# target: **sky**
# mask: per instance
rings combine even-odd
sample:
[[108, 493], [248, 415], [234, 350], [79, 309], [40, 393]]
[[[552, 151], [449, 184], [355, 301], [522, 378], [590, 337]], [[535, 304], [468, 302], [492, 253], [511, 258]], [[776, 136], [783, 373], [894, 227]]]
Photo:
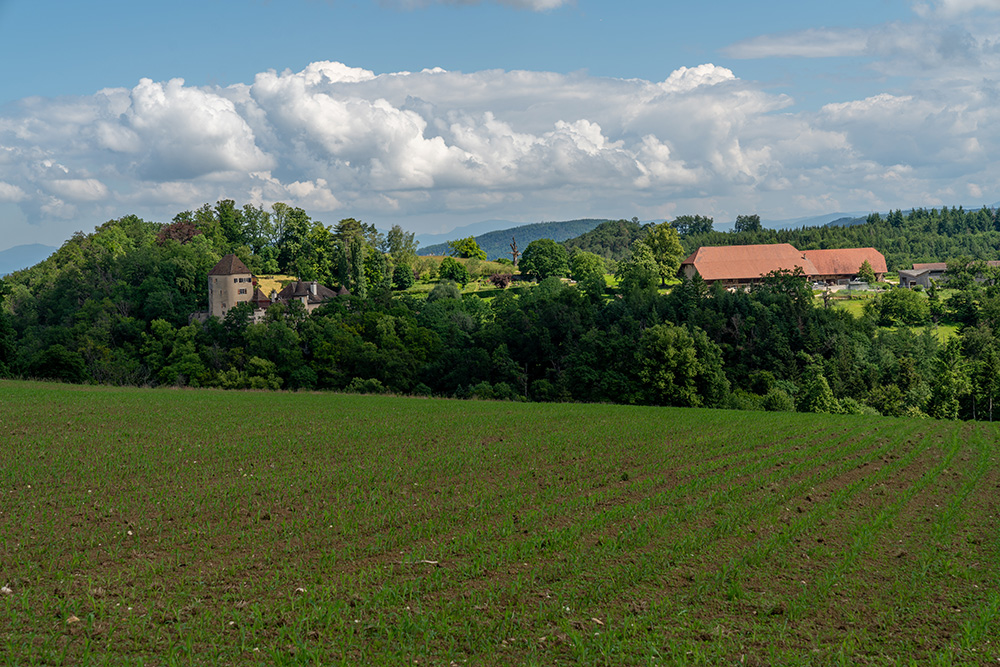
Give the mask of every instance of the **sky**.
[[74, 233], [131, 213], [158, 222], [223, 198], [265, 207], [279, 201], [300, 207], [326, 224], [351, 216], [386, 229], [395, 223], [415, 233], [439, 233], [483, 220], [500, 219], [522, 223], [590, 217], [660, 219], [697, 213], [725, 223], [750, 212], [772, 221], [832, 213], [996, 203], [1000, 198], [1000, 0], [843, 0], [838, 3], [630, 0], [179, 0], [168, 3], [98, 0], [88, 3], [0, 0], [0, 249], [33, 242], [57, 246]]

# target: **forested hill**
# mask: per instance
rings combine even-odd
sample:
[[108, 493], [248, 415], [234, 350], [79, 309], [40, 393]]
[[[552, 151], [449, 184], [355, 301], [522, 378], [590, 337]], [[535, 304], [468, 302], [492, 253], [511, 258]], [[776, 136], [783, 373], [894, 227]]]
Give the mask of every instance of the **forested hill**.
[[946, 207], [939, 209], [914, 209], [905, 213], [898, 209], [885, 216], [875, 213], [856, 223], [803, 228], [782, 230], [759, 229], [737, 233], [712, 231], [705, 233], [682, 235], [681, 240], [685, 251], [689, 253], [703, 246], [788, 243], [801, 250], [856, 247], [874, 247], [885, 255], [890, 272], [911, 268], [914, 262], [941, 262], [964, 256], [984, 260], [1000, 260], [1000, 221], [996, 209], [984, 208], [973, 210]]
[[[416, 258], [414, 236], [396, 227], [385, 233], [349, 217], [329, 227], [299, 209], [276, 203], [270, 211], [225, 201], [176, 216], [172, 224], [148, 222], [131, 215], [108, 222], [90, 234], [77, 234], [46, 261], [0, 280], [0, 375], [104, 384], [353, 391], [517, 400], [598, 402], [824, 412], [854, 412], [992, 420], [1000, 392], [1000, 273], [965, 262], [953, 262], [948, 291], [887, 289], [872, 298], [860, 317], [817, 301], [804, 275], [771, 275], [747, 291], [730, 292], [694, 279], [661, 293], [662, 278], [649, 245], [632, 245], [634, 253], [617, 263], [617, 288], [608, 288], [601, 259], [580, 251], [538, 284], [485, 289], [482, 283], [486, 262]], [[995, 260], [1000, 234], [994, 211], [941, 210], [871, 216], [863, 225], [774, 232], [761, 229], [758, 216], [740, 216], [736, 233], [711, 233], [711, 219], [686, 215], [671, 222], [687, 245], [790, 242], [800, 247], [875, 246], [900, 263], [922, 259], [941, 261], [964, 254]], [[251, 321], [249, 303], [232, 307], [222, 319], [190, 320], [190, 312], [205, 310], [207, 272], [227, 253], [236, 254], [254, 274], [286, 273], [351, 291], [310, 313], [297, 301], [272, 305], [260, 321]], [[637, 232], [654, 242], [667, 229], [632, 221], [607, 225], [606, 248]], [[438, 280], [457, 266], [478, 271], [479, 286], [463, 295], [454, 283]], [[933, 327], [936, 322], [954, 325], [958, 332], [944, 343]], [[521, 266], [533, 255], [525, 243]], [[534, 245], [563, 249], [548, 239]], [[406, 289], [423, 281], [422, 295]]]
[[636, 218], [625, 220], [606, 221], [577, 237], [566, 240], [563, 245], [570, 251], [579, 250], [593, 253], [605, 259], [620, 260], [624, 258], [633, 242], [644, 237], [648, 232], [648, 227], [642, 225]]
[[[518, 227], [490, 232], [474, 237], [480, 248], [486, 252], [489, 259], [510, 258], [510, 244], [514, 236], [521, 251], [532, 241], [540, 239], [549, 239], [559, 242], [578, 236], [593, 229], [605, 221], [604, 219], [579, 219], [567, 221], [535, 223]], [[418, 250], [419, 255], [448, 255], [448, 245], [444, 243], [427, 246]]]

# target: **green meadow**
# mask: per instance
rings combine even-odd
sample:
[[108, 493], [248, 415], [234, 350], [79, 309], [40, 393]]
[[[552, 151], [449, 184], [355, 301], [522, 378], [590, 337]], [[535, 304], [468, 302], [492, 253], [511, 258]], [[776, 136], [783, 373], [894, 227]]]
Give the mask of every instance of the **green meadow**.
[[570, 404], [534, 404], [327, 394], [121, 389], [0, 381], [0, 662], [21, 665], [91, 664], [536, 665], [808, 664], [933, 665], [995, 664], [1000, 655], [1000, 567], [998, 429], [992, 424], [843, 416]]

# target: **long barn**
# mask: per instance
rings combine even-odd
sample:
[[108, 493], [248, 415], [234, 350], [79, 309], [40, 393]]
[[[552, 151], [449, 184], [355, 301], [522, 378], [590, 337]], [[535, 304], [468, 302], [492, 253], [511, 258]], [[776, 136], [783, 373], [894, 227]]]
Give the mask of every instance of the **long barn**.
[[701, 247], [681, 263], [681, 270], [689, 280], [697, 274], [708, 283], [721, 282], [728, 286], [750, 285], [756, 282], [769, 273], [779, 270], [792, 271], [799, 267], [812, 281], [832, 283], [845, 282], [855, 278], [864, 262], [868, 261], [877, 279], [881, 280], [887, 269], [885, 258], [880, 252], [873, 248], [830, 249], [801, 251], [786, 243], [757, 245]]

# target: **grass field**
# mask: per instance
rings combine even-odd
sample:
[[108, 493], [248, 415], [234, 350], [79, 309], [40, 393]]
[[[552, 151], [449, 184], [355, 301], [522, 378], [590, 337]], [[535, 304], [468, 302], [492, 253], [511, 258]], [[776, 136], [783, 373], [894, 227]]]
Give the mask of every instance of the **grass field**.
[[443, 665], [870, 664], [996, 664], [1000, 654], [1000, 474], [994, 425], [883, 418], [572, 405], [523, 404], [309, 394], [117, 389], [3, 382], [0, 388], [0, 662], [10, 664], [396, 664]]

